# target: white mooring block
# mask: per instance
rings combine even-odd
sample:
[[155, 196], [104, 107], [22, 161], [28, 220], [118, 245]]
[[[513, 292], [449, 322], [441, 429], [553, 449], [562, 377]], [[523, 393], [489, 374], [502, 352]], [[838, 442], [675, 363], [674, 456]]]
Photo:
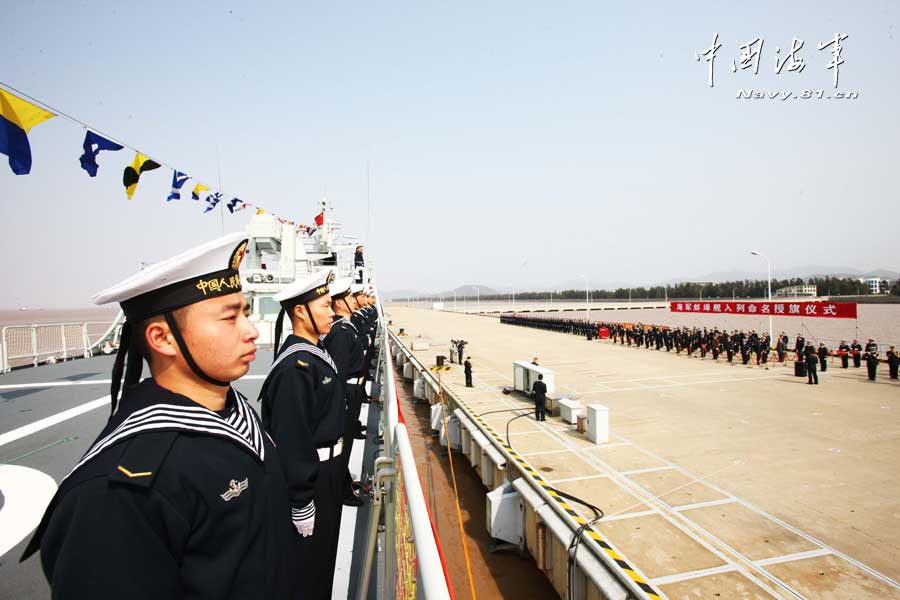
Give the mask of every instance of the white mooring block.
[[443, 447], [447, 447], [447, 435], [449, 434], [450, 447], [454, 450], [460, 450], [460, 430], [461, 428], [459, 419], [454, 416], [448, 416], [446, 422], [446, 428], [441, 428], [439, 436], [439, 442]]
[[560, 409], [560, 417], [566, 422], [570, 424], [577, 424], [577, 417], [583, 412], [583, 406], [578, 401], [565, 398], [558, 400], [558, 402]]
[[441, 431], [443, 428], [443, 415], [442, 408], [440, 404], [432, 404], [430, 411], [430, 419], [431, 429], [434, 431]]
[[605, 405], [597, 404], [586, 405], [587, 434], [587, 438], [596, 444], [600, 444], [607, 443], [609, 439], [609, 410]]
[[495, 489], [486, 495], [486, 526], [492, 538], [521, 546], [524, 542], [525, 516], [523, 496], [512, 485], [506, 484]]

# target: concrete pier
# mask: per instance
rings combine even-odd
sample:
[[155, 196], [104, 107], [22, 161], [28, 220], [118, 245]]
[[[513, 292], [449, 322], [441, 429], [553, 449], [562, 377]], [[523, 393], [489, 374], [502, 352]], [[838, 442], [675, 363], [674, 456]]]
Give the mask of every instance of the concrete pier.
[[[475, 388], [465, 388], [461, 367], [441, 372], [442, 382], [478, 413], [532, 406], [523, 394], [502, 394], [502, 387], [512, 386], [513, 361], [540, 357], [540, 365], [555, 372], [557, 398], [565, 395], [583, 405], [601, 404], [609, 408], [609, 442], [596, 445], [558, 416], [538, 424], [530, 415], [509, 424], [510, 445], [552, 486], [601, 506], [606, 516], [595, 526], [665, 597], [680, 598], [900, 598], [900, 480], [896, 476], [900, 462], [900, 384], [886, 379], [868, 383], [863, 369], [842, 370], [832, 363], [817, 386], [808, 386], [787, 366], [770, 365], [770, 370], [643, 349], [633, 349], [572, 335], [501, 325], [496, 318], [387, 305], [394, 332], [405, 328], [404, 344], [410, 349], [414, 340], [431, 342], [430, 349], [413, 352], [422, 363], [430, 366], [451, 338], [468, 340], [466, 354], [472, 357]], [[503, 436], [512, 413], [495, 413], [482, 418]], [[588, 509], [572, 504], [583, 517], [591, 517]], [[557, 575], [547, 574], [559, 591]]]

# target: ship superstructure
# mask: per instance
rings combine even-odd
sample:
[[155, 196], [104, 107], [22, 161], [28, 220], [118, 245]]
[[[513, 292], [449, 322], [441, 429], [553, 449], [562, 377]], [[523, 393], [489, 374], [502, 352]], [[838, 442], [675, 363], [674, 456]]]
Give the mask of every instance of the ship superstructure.
[[311, 232], [308, 228], [284, 221], [266, 213], [254, 215], [245, 228], [250, 237], [242, 269], [245, 293], [251, 306], [251, 317], [257, 324], [260, 333], [259, 344], [271, 344], [274, 330], [274, 324], [280, 309], [279, 304], [271, 298], [286, 285], [321, 269], [332, 269], [337, 277], [352, 277], [358, 283], [369, 283], [371, 279], [371, 270], [369, 266], [355, 266], [353, 253], [360, 242], [354, 238], [340, 235], [341, 224], [333, 216], [334, 208], [331, 202], [324, 198], [319, 203], [316, 229]]

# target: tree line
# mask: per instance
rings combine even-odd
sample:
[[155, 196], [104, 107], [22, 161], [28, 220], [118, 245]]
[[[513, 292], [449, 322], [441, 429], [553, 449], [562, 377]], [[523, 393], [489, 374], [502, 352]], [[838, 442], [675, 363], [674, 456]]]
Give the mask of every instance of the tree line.
[[[688, 282], [648, 287], [619, 288], [614, 290], [590, 290], [591, 300], [663, 299], [692, 298], [728, 299], [735, 298], [762, 298], [767, 296], [768, 280], [741, 280], [724, 282]], [[853, 278], [831, 277], [813, 277], [805, 278], [772, 279], [772, 295], [780, 288], [801, 285], [817, 285], [818, 296], [857, 296], [870, 295], [869, 286]], [[551, 298], [563, 300], [579, 300], [585, 298], [585, 289], [570, 289], [561, 291], [517, 292], [515, 298], [521, 300], [547, 300]], [[882, 289], [887, 289], [891, 295], [900, 296], [900, 279], [890, 287], [887, 281], [882, 281]], [[508, 292], [503, 294], [483, 294], [479, 297], [484, 300], [506, 300], [509, 296]], [[465, 297], [476, 299], [474, 294]]]

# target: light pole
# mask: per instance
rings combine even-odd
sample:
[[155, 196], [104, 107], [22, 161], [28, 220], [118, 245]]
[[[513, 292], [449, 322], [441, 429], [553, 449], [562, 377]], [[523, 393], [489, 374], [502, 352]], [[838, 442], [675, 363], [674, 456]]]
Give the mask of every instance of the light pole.
[[[751, 255], [759, 256], [765, 259], [767, 263], [768, 275], [768, 300], [771, 304], [772, 299], [771, 266], [771, 262], [769, 258], [758, 251], [752, 250]], [[769, 330], [770, 336], [769, 340], [770, 346], [774, 339], [773, 330], [773, 322], [771, 312], [769, 313]]]
[[589, 284], [588, 279], [585, 275], [577, 274], [577, 276], [585, 280], [586, 304], [586, 318], [589, 323], [590, 320], [590, 316], [589, 293]]

